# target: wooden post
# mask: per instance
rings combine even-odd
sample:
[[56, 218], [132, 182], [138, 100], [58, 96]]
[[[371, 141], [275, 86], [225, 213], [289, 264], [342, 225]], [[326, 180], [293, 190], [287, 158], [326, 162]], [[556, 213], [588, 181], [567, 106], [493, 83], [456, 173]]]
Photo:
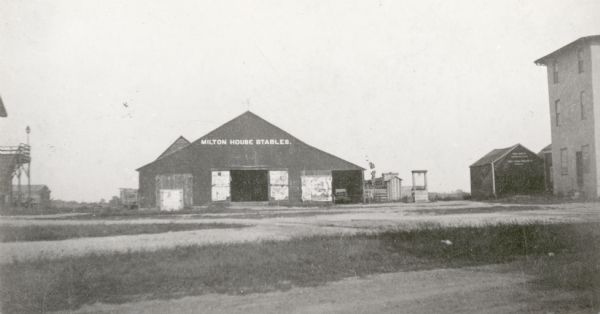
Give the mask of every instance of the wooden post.
[[29, 136], [31, 130], [29, 126], [26, 127], [27, 141], [27, 157], [26, 162], [27, 160], [27, 166], [28, 192], [28, 196], [26, 201], [27, 207], [30, 207], [31, 203], [31, 150]]
[[496, 193], [495, 170], [494, 162], [491, 163], [492, 181], [492, 190], [494, 198], [498, 197], [497, 196]]

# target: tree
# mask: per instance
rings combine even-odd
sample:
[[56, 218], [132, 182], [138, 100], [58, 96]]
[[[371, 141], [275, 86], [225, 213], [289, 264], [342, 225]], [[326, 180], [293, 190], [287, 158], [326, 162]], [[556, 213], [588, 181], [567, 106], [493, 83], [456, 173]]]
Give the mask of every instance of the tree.
[[109, 205], [112, 207], [117, 207], [121, 205], [121, 201], [119, 197], [117, 196], [113, 196], [109, 202]]

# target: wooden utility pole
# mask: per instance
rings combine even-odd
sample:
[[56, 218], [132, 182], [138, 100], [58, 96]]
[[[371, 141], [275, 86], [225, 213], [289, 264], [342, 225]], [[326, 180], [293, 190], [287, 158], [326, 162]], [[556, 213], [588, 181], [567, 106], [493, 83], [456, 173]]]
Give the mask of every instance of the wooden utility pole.
[[31, 204], [31, 150], [29, 138], [29, 133], [30, 135], [31, 130], [29, 126], [26, 127], [27, 139], [27, 146], [29, 151], [29, 155], [27, 167], [28, 187], [28, 196], [27, 200], [28, 208]]

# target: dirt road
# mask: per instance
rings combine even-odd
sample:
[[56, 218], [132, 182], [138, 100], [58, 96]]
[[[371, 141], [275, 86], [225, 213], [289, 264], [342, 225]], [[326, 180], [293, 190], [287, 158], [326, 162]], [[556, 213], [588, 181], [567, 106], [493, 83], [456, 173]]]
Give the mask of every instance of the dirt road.
[[212, 294], [178, 299], [145, 301], [118, 305], [98, 304], [83, 307], [75, 313], [242, 313], [246, 314], [259, 313], [524, 313], [548, 313], [543, 303], [550, 300], [559, 301], [575, 296], [555, 291], [543, 291], [527, 289], [529, 277], [517, 271], [515, 265], [487, 265], [489, 266], [457, 269], [441, 269], [422, 271], [393, 273], [370, 276], [363, 278], [351, 278], [317, 287], [292, 288], [291, 290], [258, 294], [238, 295], [228, 295]]

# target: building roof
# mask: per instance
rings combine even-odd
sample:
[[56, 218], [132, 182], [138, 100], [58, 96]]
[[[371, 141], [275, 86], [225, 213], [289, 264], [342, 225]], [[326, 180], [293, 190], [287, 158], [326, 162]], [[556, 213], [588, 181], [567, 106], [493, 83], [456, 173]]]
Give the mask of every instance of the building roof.
[[490, 164], [499, 160], [506, 155], [516, 148], [523, 145], [517, 144], [510, 147], [505, 148], [495, 149], [491, 151], [480, 159], [474, 163], [469, 167], [472, 167], [481, 166]]
[[[31, 192], [33, 193], [37, 193], [45, 189], [50, 189], [45, 185], [31, 185]], [[26, 184], [22, 184], [21, 187], [21, 192], [27, 193], [28, 191], [28, 185]], [[13, 185], [12, 188], [13, 192], [18, 192], [18, 185]]]
[[538, 156], [542, 157], [545, 153], [551, 153], [552, 149], [552, 144], [550, 144], [548, 145], [541, 150], [538, 154]]
[[592, 40], [600, 40], [600, 35], [590, 35], [592, 36], [587, 36], [579, 38], [576, 40], [550, 53], [534, 61], [535, 65], [547, 65], [548, 58], [549, 59], [551, 59], [555, 57], [560, 53], [566, 50], [583, 43], [586, 43]]
[[7, 117], [7, 112], [4, 105], [1, 96], [0, 98], [0, 117]]
[[398, 173], [382, 173], [380, 178], [379, 179], [386, 181], [386, 182], [396, 178], [402, 181], [402, 178], [400, 178]]
[[242, 136], [249, 138], [259, 138], [270, 137], [289, 138], [291, 142], [299, 148], [298, 153], [303, 152], [305, 157], [302, 162], [308, 163], [315, 162], [335, 164], [344, 169], [348, 169], [364, 170], [364, 168], [309, 145], [301, 141], [287, 132], [276, 126], [250, 111], [247, 111], [242, 114], [229, 121], [184, 147], [137, 169], [139, 171], [160, 161], [170, 159], [174, 156], [187, 153], [185, 152], [200, 153], [207, 149], [206, 145], [201, 145], [201, 140], [212, 139], [230, 139]]
[[191, 144], [191, 142], [190, 142], [182, 136], [181, 136], [173, 142], [157, 159], [160, 159], [184, 148]]

